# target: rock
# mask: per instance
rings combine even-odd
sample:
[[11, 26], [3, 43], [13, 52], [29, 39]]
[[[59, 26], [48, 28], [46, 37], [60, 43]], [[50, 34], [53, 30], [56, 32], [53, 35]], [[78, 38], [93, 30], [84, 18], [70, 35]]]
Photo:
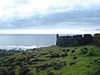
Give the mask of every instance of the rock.
[[20, 75], [26, 75], [29, 71], [28, 67], [22, 66], [20, 68]]
[[44, 70], [48, 69], [48, 68], [53, 66], [52, 63], [45, 63], [47, 64], [43, 64], [41, 65], [36, 67], [36, 70]]
[[61, 56], [57, 53], [53, 53], [49, 56], [52, 58], [59, 58]]
[[55, 70], [59, 70], [61, 67], [61, 65], [59, 64], [55, 64], [54, 67]]
[[37, 70], [45, 70], [49, 67], [46, 65], [39, 65], [41, 66], [37, 66], [36, 69]]
[[63, 53], [62, 55], [61, 53], [61, 57], [66, 57], [67, 55], [67, 53]]
[[65, 61], [63, 61], [59, 63], [62, 67], [66, 66], [67, 65]]
[[62, 67], [66, 66], [67, 65], [65, 61], [61, 61], [61, 62], [54, 64], [54, 69], [57, 70], [58, 70]]
[[47, 60], [45, 59], [33, 59], [29, 62], [32, 64], [36, 64], [38, 62], [43, 62]]

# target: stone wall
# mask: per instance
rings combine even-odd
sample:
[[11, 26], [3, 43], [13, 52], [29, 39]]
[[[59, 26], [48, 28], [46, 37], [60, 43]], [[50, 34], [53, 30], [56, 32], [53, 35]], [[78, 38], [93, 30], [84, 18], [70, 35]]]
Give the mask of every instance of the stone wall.
[[64, 47], [71, 46], [76, 46], [85, 45], [92, 44], [93, 40], [93, 36], [90, 34], [84, 34], [83, 38], [82, 35], [78, 35], [70, 36], [59, 36], [57, 33], [57, 40], [56, 45]]
[[96, 46], [100, 47], [100, 34], [94, 34], [93, 42]]

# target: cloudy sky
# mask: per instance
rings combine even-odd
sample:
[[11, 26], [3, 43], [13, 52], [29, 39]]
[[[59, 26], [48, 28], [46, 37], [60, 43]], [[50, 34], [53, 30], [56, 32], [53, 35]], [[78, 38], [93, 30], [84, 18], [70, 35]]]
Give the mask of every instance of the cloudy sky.
[[35, 34], [36, 33], [65, 33], [99, 33], [100, 31], [100, 0], [0, 0], [0, 33], [27, 33], [25, 34], [31, 33]]

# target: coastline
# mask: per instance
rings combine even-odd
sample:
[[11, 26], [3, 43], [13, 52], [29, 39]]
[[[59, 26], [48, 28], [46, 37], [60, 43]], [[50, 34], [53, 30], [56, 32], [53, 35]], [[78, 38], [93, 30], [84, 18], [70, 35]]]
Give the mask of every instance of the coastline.
[[13, 45], [10, 45], [6, 46], [0, 46], [0, 49], [12, 50], [10, 49], [21, 50], [19, 49], [24, 50], [30, 49], [39, 48], [39, 46], [34, 46], [36, 45], [32, 46], [34, 45], [30, 46], [23, 46], [19, 45], [21, 46]]
[[13, 50], [11, 49], [18, 50], [24, 50], [37, 48], [48, 47], [52, 45], [44, 46], [39, 46], [33, 45], [29, 46], [25, 45], [27, 46], [23, 45], [18, 45], [20, 46], [16, 45], [10, 45], [6, 46], [0, 46], [0, 49], [3, 50]]

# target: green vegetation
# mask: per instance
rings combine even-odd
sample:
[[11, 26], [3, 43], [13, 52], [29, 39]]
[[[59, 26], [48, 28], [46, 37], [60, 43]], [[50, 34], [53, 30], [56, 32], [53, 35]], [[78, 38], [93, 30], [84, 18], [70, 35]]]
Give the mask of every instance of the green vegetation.
[[0, 60], [0, 75], [100, 75], [100, 48], [97, 47], [93, 45], [85, 45], [87, 46], [71, 47], [65, 47], [53, 46], [41, 48], [27, 50], [25, 51], [19, 52], [15, 54], [8, 55], [4, 57], [1, 57]]
[[24, 50], [19, 49], [21, 50], [12, 49], [10, 50], [0, 49], [0, 57], [3, 57], [15, 54], [23, 51]]

